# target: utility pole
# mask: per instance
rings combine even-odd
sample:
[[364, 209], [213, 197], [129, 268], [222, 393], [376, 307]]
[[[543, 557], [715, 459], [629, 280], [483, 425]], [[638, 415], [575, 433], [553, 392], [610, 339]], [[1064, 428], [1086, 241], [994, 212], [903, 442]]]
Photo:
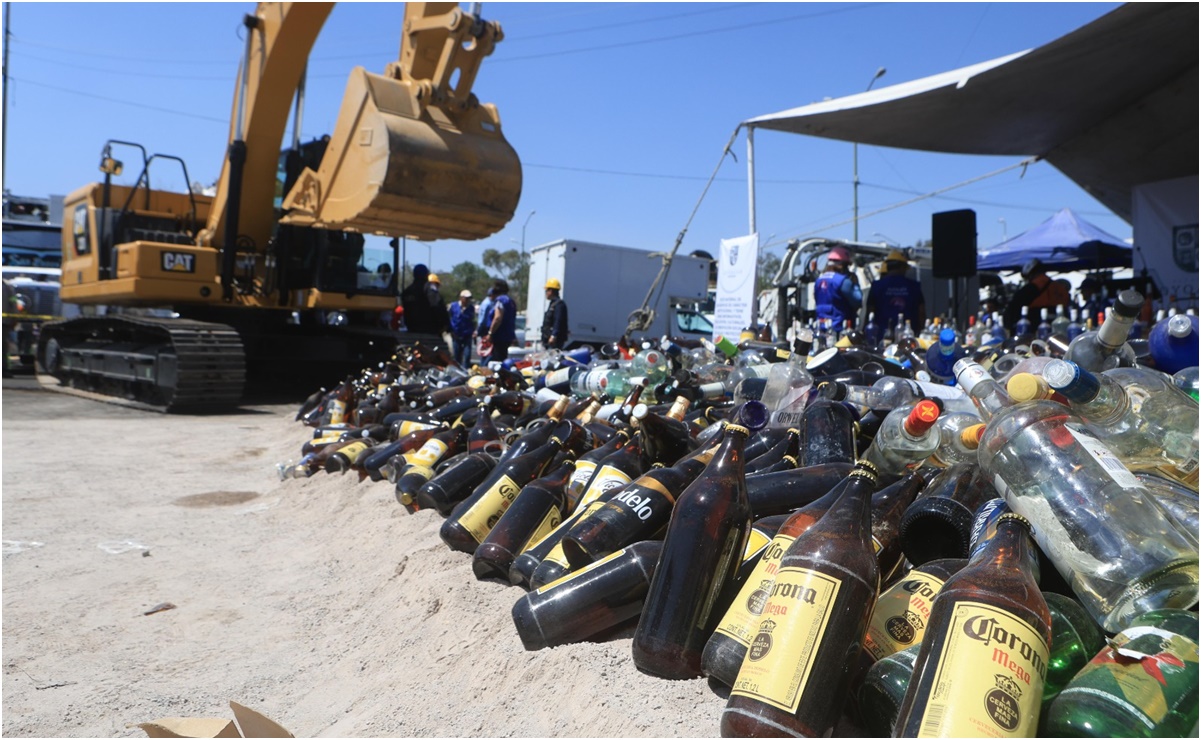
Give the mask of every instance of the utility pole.
[[9, 52], [11, 44], [11, 12], [12, 2], [4, 3], [4, 37], [2, 71], [3, 83], [3, 120], [0, 147], [0, 180], [7, 184], [6, 172], [7, 162], [7, 152], [8, 94], [10, 85], [8, 75]]
[[[857, 242], [859, 238], [859, 210], [858, 191], [860, 183], [858, 173], [858, 142], [853, 142], [853, 240]], [[866, 88], [865, 92], [870, 91], [876, 80], [883, 76], [887, 72], [883, 66], [878, 69]]]

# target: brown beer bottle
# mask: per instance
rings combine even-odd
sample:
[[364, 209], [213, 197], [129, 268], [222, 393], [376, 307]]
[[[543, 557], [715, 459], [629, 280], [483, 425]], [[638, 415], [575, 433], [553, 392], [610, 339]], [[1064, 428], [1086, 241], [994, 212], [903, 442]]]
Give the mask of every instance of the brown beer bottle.
[[572, 569], [579, 568], [631, 544], [650, 538], [667, 524], [678, 496], [703, 470], [716, 452], [716, 447], [710, 447], [687, 457], [672, 467], [660, 466], [648, 471], [624, 488], [604, 494], [596, 500], [601, 504], [583, 518], [577, 519], [562, 539], [563, 553]]
[[433, 435], [418, 449], [400, 454], [389, 463], [389, 469], [386, 474], [390, 482], [397, 483], [405, 473], [407, 467], [415, 465], [433, 469], [442, 461], [457, 454], [463, 450], [467, 441], [467, 429], [461, 425], [457, 425]]
[[900, 712], [895, 731], [897, 737], [1034, 737], [1038, 723], [1051, 636], [1050, 612], [1033, 576], [1035, 557], [1028, 521], [1016, 514], [1006, 512], [998, 520], [996, 533], [963, 570], [948, 579], [936, 597]]
[[586, 640], [639, 615], [643, 607], [646, 593], [663, 546], [662, 541], [643, 541], [625, 548], [525, 595], [515, 603], [512, 609], [512, 617], [525, 649], [534, 650]]
[[[681, 495], [672, 512], [664, 540], [664, 546], [632, 644], [634, 663], [642, 672], [670, 679], [684, 679], [701, 676], [701, 653], [722, 612], [715, 608], [724, 586], [734, 578], [745, 551], [753, 516], [746, 492], [744, 447], [750, 431], [747, 426], [727, 424], [722, 444], [704, 471]], [[767, 408], [755, 400], [745, 403], [739, 418], [761, 428], [767, 421]]]
[[802, 467], [780, 472], [762, 473], [749, 477], [746, 482], [747, 494], [755, 516], [760, 517], [789, 513], [816, 500], [824, 495], [837, 483], [846, 478], [854, 467], [853, 463], [829, 463], [820, 465]]
[[474, 553], [472, 567], [477, 579], [498, 578], [508, 581], [509, 570], [513, 561], [529, 541], [542, 538], [561, 523], [565, 513], [565, 486], [574, 470], [575, 462], [570, 457], [557, 466], [552, 466], [552, 472], [525, 485]]
[[636, 432], [633, 439], [619, 450], [606, 457], [598, 468], [569, 518], [541, 541], [553, 543], [531, 575], [529, 581], [531, 588], [537, 588], [558, 579], [571, 570], [571, 566], [563, 552], [562, 538], [574, 524], [589, 516], [606, 501], [606, 494], [612, 495], [626, 487], [645, 470], [641, 432]]
[[875, 493], [872, 502], [872, 540], [880, 566], [881, 584], [888, 584], [904, 560], [900, 537], [900, 526], [902, 518], [908, 508], [933, 476], [927, 469], [918, 469], [909, 472], [901, 479]]
[[419, 488], [415, 498], [418, 506], [423, 509], [435, 509], [443, 516], [448, 516], [456, 504], [470, 495], [490, 474], [496, 465], [496, 458], [485, 452], [469, 453], [469, 454], [433, 477]]
[[353, 376], [347, 376], [346, 380], [336, 388], [327, 404], [329, 419], [327, 423], [332, 424], [341, 424], [349, 422], [355, 405], [356, 394]]
[[329, 455], [325, 462], [324, 468], [327, 473], [345, 473], [356, 466], [361, 460], [373, 450], [375, 443], [370, 437], [353, 439], [350, 443], [339, 447]]
[[440, 535], [444, 542], [453, 549], [473, 554], [525, 484], [542, 475], [564, 443], [557, 437], [552, 437], [547, 443], [529, 452], [498, 464], [487, 480], [475, 489], [469, 497], [456, 506], [450, 517], [441, 526]]
[[800, 433], [797, 428], [788, 428], [783, 439], [762, 455], [747, 463], [746, 472], [748, 476], [765, 471], [788, 457], [796, 459], [799, 453]]
[[841, 495], [822, 518], [791, 544], [782, 558], [757, 631], [733, 685], [721, 722], [722, 737], [747, 737], [784, 734], [808, 737], [827, 736], [836, 724], [849, 693], [852, 674], [877, 594], [878, 566], [871, 539], [871, 496], [877, 484], [876, 471], [865, 461], [859, 461]]
[[976, 512], [982, 504], [997, 495], [991, 484], [979, 471], [979, 466], [973, 462], [962, 462], [943, 469], [905, 512], [900, 522], [900, 543], [905, 555], [914, 566], [936, 559], [967, 557]]
[[393, 456], [406, 453], [420, 448], [435, 434], [441, 431], [446, 427], [432, 427], [411, 432], [395, 440], [376, 447], [371, 455], [364, 462], [364, 467], [372, 481], [381, 481], [387, 477], [387, 472], [384, 467]]
[[475, 422], [468, 435], [468, 451], [473, 453], [478, 452], [492, 452], [498, 455], [503, 449], [503, 445], [500, 440], [500, 434], [493, 422], [487, 402], [482, 400], [478, 406], [478, 412]]
[[705, 674], [728, 686], [734, 683], [747, 651], [758, 630], [758, 626], [768, 597], [771, 593], [781, 559], [796, 538], [807, 531], [833, 506], [851, 480], [845, 477], [823, 496], [789, 515], [780, 515], [783, 519], [764, 554], [727, 610], [706, 645], [702, 657], [702, 667]]
[[646, 404], [638, 404], [632, 412], [633, 424], [641, 433], [643, 445], [647, 458], [652, 463], [660, 463], [668, 466], [673, 465], [686, 455], [696, 450], [698, 443], [692, 436], [688, 425], [682, 420], [690, 404], [689, 400], [681, 398], [674, 403], [665, 416], [652, 413]]
[[[538, 447], [544, 446], [553, 435], [568, 443], [569, 430], [566, 425], [561, 424], [563, 413], [571, 399], [565, 396], [558, 400], [546, 416], [546, 422], [518, 437], [502, 454], [499, 462], [502, 464], [517, 456], [522, 455]], [[573, 446], [566, 443], [564, 446]]]
[[919, 645], [925, 635], [934, 599], [950, 577], [964, 568], [969, 562], [965, 559], [944, 559], [929, 562], [914, 568], [896, 583], [882, 592], [876, 604], [864, 640], [859, 662], [858, 675], [863, 676], [874, 663], [900, 651]]

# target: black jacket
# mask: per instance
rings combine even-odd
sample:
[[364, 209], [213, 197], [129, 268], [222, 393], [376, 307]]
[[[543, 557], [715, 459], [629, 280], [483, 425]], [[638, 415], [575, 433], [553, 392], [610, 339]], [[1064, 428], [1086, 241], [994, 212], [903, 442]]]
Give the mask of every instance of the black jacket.
[[[561, 348], [567, 344], [568, 338], [568, 325], [567, 306], [561, 297], [556, 296], [551, 298], [544, 315], [541, 331], [541, 340], [544, 346], [548, 348], [552, 347]], [[556, 337], [553, 345], [548, 341], [551, 336]]]

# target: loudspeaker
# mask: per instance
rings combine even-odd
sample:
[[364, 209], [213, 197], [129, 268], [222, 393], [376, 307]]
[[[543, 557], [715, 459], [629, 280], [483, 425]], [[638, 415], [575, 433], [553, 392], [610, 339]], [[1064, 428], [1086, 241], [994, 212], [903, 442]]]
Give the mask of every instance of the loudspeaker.
[[977, 247], [976, 214], [973, 209], [960, 210], [934, 213], [932, 217], [932, 270], [934, 278], [953, 278], [974, 276], [977, 272]]

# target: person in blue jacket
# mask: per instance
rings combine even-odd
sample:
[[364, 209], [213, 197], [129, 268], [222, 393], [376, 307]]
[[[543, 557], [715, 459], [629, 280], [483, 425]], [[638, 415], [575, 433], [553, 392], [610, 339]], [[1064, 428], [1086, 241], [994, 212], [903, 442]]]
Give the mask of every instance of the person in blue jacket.
[[453, 355], [455, 362], [464, 367], [468, 366], [472, 349], [472, 339], [476, 330], [476, 308], [473, 302], [471, 291], [465, 289], [460, 292], [459, 300], [451, 304], [448, 310], [453, 347]]
[[908, 321], [915, 332], [920, 332], [925, 324], [926, 312], [923, 292], [919, 282], [907, 277], [908, 261], [904, 253], [899, 250], [892, 250], [885, 258], [885, 273], [870, 285], [867, 301], [868, 310], [874, 312], [877, 325], [886, 330], [895, 330], [895, 326]]
[[817, 319], [830, 319], [835, 331], [841, 329], [847, 320], [851, 320], [853, 328], [858, 322], [858, 315], [863, 302], [862, 292], [854, 275], [849, 272], [851, 260], [849, 252], [840, 246], [834, 248], [828, 253], [825, 269], [818, 277], [814, 287], [814, 296]]

